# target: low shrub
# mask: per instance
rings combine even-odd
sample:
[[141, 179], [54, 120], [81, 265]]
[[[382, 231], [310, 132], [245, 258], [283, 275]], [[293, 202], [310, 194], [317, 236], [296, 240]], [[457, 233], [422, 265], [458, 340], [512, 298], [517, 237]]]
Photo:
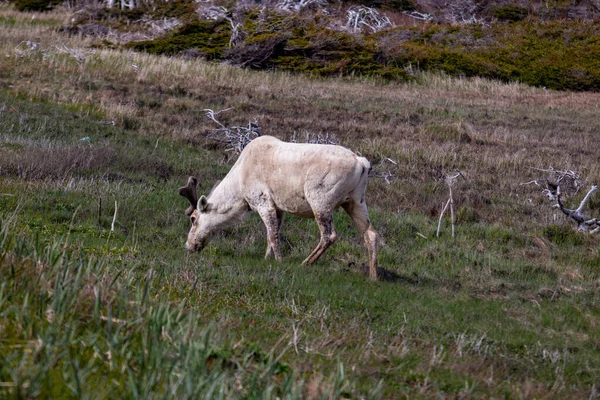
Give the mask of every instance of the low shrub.
[[195, 9], [197, 5], [193, 0], [177, 0], [173, 1], [163, 0], [157, 0], [150, 2], [140, 2], [139, 9], [154, 19], [169, 18], [177, 18], [184, 21], [192, 22], [196, 17]]
[[404, 81], [411, 78], [404, 68], [409, 66], [428, 71], [441, 71], [453, 76], [464, 77], [477, 76], [505, 81], [519, 81], [530, 85], [559, 90], [600, 90], [600, 26], [591, 22], [571, 21], [553, 21], [547, 22], [520, 20], [526, 10], [513, 5], [495, 9], [499, 18], [513, 23], [496, 23], [488, 27], [477, 25], [450, 26], [428, 25], [416, 27], [401, 27], [373, 34], [360, 35], [332, 29], [328, 17], [323, 15], [307, 17], [303, 16], [286, 17], [271, 11], [260, 13], [250, 10], [239, 16], [243, 20], [238, 42], [230, 48], [231, 27], [226, 21], [190, 23], [159, 39], [134, 43], [129, 46], [136, 50], [162, 54], [201, 56], [213, 60], [225, 60], [236, 65], [257, 69], [275, 69], [319, 75], [355, 75], [379, 77]]
[[515, 22], [524, 20], [527, 16], [528, 13], [526, 8], [520, 6], [514, 5], [507, 5], [509, 6], [499, 7], [493, 10], [493, 15], [494, 17], [501, 21]]
[[343, 2], [350, 3], [357, 3], [364, 6], [371, 7], [379, 8], [396, 11], [415, 10], [416, 6], [414, 1], [410, 0], [364, 0], [360, 1], [346, 0]]
[[62, 2], [58, 0], [15, 0], [14, 4], [17, 10], [25, 12], [35, 11], [38, 12], [42, 12], [49, 11], [56, 7], [56, 6]]
[[134, 42], [128, 45], [131, 48], [138, 51], [143, 51], [154, 54], [177, 55], [181, 55], [192, 49], [209, 60], [222, 58], [225, 50], [229, 43], [231, 31], [228, 25], [222, 21], [216, 22], [211, 22], [201, 21], [187, 24], [163, 37], [158, 39], [146, 41]]

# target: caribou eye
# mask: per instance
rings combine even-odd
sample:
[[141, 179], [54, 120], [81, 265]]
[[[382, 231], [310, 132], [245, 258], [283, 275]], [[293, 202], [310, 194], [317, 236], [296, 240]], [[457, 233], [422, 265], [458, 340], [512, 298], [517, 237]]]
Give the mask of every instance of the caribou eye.
[[194, 224], [196, 223], [196, 217], [192, 215], [190, 218], [190, 219], [193, 225]]

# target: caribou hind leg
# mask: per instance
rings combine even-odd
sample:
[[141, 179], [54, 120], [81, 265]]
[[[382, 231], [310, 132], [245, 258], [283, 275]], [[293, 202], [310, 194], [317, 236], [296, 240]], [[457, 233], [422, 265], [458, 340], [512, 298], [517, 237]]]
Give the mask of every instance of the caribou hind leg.
[[356, 227], [363, 237], [363, 239], [367, 248], [369, 259], [369, 275], [372, 280], [377, 280], [377, 233], [373, 228], [370, 222], [366, 205], [363, 199], [358, 203], [352, 199], [348, 203], [344, 203], [342, 206], [348, 214]]
[[333, 213], [324, 213], [326, 214], [315, 215], [315, 221], [316, 221], [320, 231], [320, 240], [318, 244], [315, 248], [303, 262], [304, 265], [314, 263], [325, 251], [330, 245], [334, 243], [337, 237], [333, 223]]

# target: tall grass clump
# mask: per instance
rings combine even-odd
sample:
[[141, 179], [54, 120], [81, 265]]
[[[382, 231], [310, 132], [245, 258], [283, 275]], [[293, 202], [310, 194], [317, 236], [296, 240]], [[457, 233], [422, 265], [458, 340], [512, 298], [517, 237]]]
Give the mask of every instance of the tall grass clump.
[[[9, 225], [3, 225], [0, 232], [0, 368], [0, 396], [14, 398], [91, 396], [97, 398], [121, 397], [142, 398], [164, 397], [189, 398], [273, 398], [278, 397], [301, 398], [304, 388], [291, 369], [279, 360], [286, 351], [286, 345], [265, 352], [252, 343], [229, 343], [211, 325], [197, 314], [186, 298], [179, 298], [176, 304], [152, 301], [159, 286], [159, 273], [152, 269], [142, 274], [117, 269], [105, 261], [72, 253], [67, 250], [67, 236], [45, 246], [39, 237], [27, 237], [14, 233]], [[331, 390], [337, 390], [339, 385], [335, 379]]]

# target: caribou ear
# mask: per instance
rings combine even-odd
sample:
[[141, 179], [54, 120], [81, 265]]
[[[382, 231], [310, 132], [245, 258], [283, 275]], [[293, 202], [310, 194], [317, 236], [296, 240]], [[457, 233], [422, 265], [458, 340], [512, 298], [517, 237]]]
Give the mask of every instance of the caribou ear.
[[207, 196], [202, 195], [199, 200], [198, 203], [198, 209], [201, 211], [206, 211], [208, 207], [208, 201], [206, 197]]

